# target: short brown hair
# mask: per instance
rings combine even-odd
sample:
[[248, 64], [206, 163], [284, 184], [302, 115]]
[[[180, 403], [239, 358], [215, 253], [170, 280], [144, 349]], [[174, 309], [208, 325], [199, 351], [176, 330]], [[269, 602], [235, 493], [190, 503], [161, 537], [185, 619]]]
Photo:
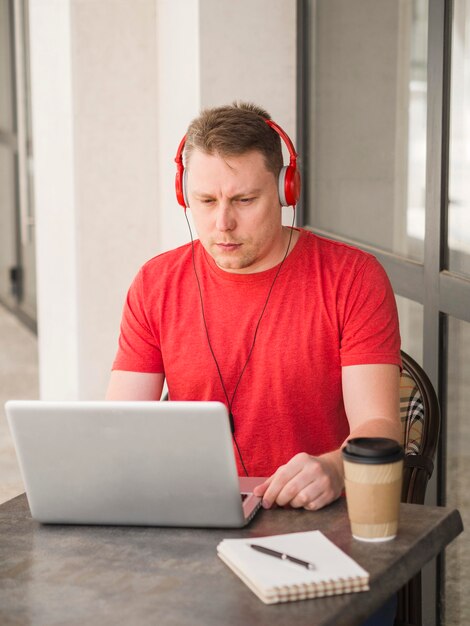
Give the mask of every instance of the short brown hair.
[[261, 152], [264, 156], [266, 167], [277, 177], [283, 165], [281, 141], [279, 135], [264, 121], [271, 118], [268, 112], [255, 104], [242, 102], [235, 102], [232, 104], [203, 110], [199, 116], [191, 122], [188, 128], [184, 152], [184, 156], [186, 167], [192, 150], [197, 149], [208, 154], [218, 154], [224, 157], [241, 155], [254, 150]]

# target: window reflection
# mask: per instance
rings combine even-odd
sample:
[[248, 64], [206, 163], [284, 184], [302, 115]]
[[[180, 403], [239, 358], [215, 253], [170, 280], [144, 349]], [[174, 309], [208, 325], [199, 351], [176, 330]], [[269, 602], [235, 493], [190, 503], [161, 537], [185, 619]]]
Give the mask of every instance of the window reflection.
[[412, 3], [412, 14], [409, 95], [408, 166], [408, 184], [406, 226], [406, 233], [411, 252], [409, 256], [422, 260], [424, 252], [423, 246], [425, 229], [426, 133], [427, 123], [427, 39], [428, 17], [428, 0], [417, 0]]
[[310, 177], [311, 201], [309, 222], [312, 226], [419, 261], [423, 261], [426, 145], [428, 0], [413, 0], [409, 2], [352, 2], [348, 0], [316, 3], [312, 26], [314, 48], [312, 61], [310, 126], [311, 130], [311, 162]]
[[449, 259], [449, 269], [454, 272], [470, 275], [470, 121], [470, 0], [454, 0], [452, 40], [450, 143], [449, 198], [448, 233]]
[[[446, 477], [447, 506], [459, 508], [465, 529], [470, 527], [470, 501], [468, 495], [468, 478], [470, 474], [470, 421], [468, 417], [468, 408], [470, 404], [470, 324], [453, 318], [449, 318], [449, 347], [447, 393], [447, 425], [446, 432], [447, 440]], [[445, 625], [450, 626], [459, 626], [470, 623], [470, 604], [468, 600], [468, 584], [470, 557], [470, 543], [467, 536], [456, 539], [446, 550]]]
[[421, 365], [423, 364], [423, 306], [416, 302], [400, 296], [395, 295], [399, 318], [401, 341], [401, 345], [402, 349]]
[[13, 103], [10, 86], [12, 83], [12, 68], [11, 49], [10, 26], [11, 19], [10, 10], [11, 8], [10, 3], [2, 2], [0, 4], [0, 131], [12, 132], [14, 128]]

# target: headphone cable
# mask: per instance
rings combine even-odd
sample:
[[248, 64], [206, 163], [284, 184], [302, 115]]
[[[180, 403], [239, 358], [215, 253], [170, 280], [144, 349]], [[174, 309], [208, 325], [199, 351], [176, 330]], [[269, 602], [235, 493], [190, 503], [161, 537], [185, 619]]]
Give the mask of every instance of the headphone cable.
[[269, 301], [276, 281], [289, 252], [294, 228], [295, 216], [295, 206], [293, 206], [293, 218], [288, 241], [288, 246], [271, 284], [259, 318], [256, 326], [251, 346], [247, 358], [239, 376], [230, 401], [225, 385], [219, 364], [214, 352], [210, 339], [205, 313], [201, 286], [196, 267], [195, 258], [194, 241], [191, 226], [185, 209], [184, 213], [190, 234], [192, 253], [192, 261], [198, 289], [204, 326], [209, 348], [217, 370], [229, 411], [229, 418], [231, 431], [234, 442], [236, 446], [241, 463], [246, 476], [248, 475], [238, 443], [235, 434], [235, 429], [234, 418], [232, 410], [233, 403], [241, 380], [251, 358], [255, 345], [261, 321], [263, 317]]

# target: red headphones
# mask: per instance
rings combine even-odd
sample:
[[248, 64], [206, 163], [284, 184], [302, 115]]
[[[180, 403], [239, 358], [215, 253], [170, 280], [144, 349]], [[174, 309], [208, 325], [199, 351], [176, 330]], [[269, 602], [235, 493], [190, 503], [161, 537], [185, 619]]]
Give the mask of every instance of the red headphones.
[[[296, 166], [297, 156], [292, 142], [283, 129], [270, 119], [264, 120], [282, 139], [286, 145], [289, 152], [289, 165], [282, 168], [279, 175], [278, 184], [279, 199], [282, 206], [295, 206], [300, 196], [301, 184], [300, 174]], [[186, 209], [189, 205], [186, 190], [186, 171], [183, 164], [183, 152], [186, 140], [186, 134], [179, 144], [175, 160], [177, 167], [175, 182], [176, 197], [179, 204]]]

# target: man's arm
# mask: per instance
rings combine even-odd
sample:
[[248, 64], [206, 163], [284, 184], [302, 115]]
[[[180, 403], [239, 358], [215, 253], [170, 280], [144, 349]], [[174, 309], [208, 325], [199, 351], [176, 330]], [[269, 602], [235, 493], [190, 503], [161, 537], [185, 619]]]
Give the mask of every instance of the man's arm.
[[114, 370], [111, 375], [106, 395], [106, 400], [125, 400], [129, 401], [136, 400], [140, 401], [151, 400], [159, 400], [161, 396], [164, 382], [164, 373], [144, 373], [118, 370]]
[[[398, 366], [385, 364], [368, 364], [342, 367], [342, 383], [344, 404], [350, 427], [349, 438], [358, 437], [386, 437], [401, 441], [401, 429], [399, 415], [399, 379], [400, 375]], [[270, 478], [255, 489], [253, 493], [263, 497], [263, 506], [268, 508], [275, 503], [281, 506], [289, 505], [297, 508], [301, 507], [316, 511], [339, 497], [344, 487], [343, 467], [341, 453], [341, 448], [332, 452], [316, 457], [303, 453], [298, 454], [275, 472]]]

